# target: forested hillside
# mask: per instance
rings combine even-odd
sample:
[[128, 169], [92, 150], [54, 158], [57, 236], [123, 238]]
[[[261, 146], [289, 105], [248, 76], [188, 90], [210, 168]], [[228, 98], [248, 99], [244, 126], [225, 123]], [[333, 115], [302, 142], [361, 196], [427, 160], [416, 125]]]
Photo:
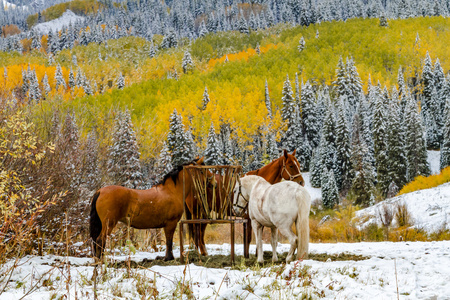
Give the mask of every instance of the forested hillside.
[[[58, 32], [41, 32], [11, 23], [2, 27], [15, 25], [21, 33], [11, 34], [11, 28], [0, 40], [0, 88], [2, 130], [0, 154], [4, 162], [1, 178], [1, 197], [13, 199], [2, 207], [2, 214], [18, 207], [29, 213], [46, 211], [45, 220], [66, 220], [81, 237], [84, 233], [87, 204], [94, 190], [109, 183], [136, 188], [148, 188], [175, 166], [200, 155], [206, 155], [209, 164], [240, 164], [246, 171], [259, 168], [280, 154], [281, 149], [296, 150], [303, 172], [310, 171], [313, 187], [322, 187], [323, 207], [333, 208], [344, 200], [365, 207], [396, 192], [416, 177], [430, 173], [426, 158], [426, 149], [441, 150], [441, 168], [450, 165], [450, 60], [448, 3], [436, 1], [331, 1], [330, 0], [247, 3], [172, 1], [104, 2], [85, 12], [84, 21], [64, 27]], [[53, 228], [37, 216], [42, 239], [59, 235], [59, 228]], [[49, 8], [53, 12], [72, 2]], [[64, 219], [64, 213], [77, 217]]]

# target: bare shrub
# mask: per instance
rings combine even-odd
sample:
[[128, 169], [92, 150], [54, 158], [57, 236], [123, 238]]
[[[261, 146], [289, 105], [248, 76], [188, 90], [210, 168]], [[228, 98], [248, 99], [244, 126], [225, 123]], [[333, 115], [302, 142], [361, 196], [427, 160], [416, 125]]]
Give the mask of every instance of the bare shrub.
[[389, 238], [389, 227], [390, 227], [394, 217], [394, 213], [390, 207], [384, 203], [378, 211], [378, 215], [379, 219], [380, 219], [385, 231], [385, 239], [388, 240]]
[[398, 227], [408, 227], [414, 224], [410, 213], [406, 204], [404, 203], [400, 203], [396, 205], [395, 212], [395, 219], [397, 223]]

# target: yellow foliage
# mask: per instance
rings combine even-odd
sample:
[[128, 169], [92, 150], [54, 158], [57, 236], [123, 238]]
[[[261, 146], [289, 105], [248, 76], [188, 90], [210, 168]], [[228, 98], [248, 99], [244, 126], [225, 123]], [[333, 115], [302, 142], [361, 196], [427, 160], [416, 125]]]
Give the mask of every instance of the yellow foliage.
[[445, 183], [450, 181], [450, 167], [447, 167], [442, 170], [440, 174], [432, 175], [427, 177], [421, 176], [416, 177], [414, 180], [404, 186], [398, 194], [400, 195], [420, 190], [431, 188]]

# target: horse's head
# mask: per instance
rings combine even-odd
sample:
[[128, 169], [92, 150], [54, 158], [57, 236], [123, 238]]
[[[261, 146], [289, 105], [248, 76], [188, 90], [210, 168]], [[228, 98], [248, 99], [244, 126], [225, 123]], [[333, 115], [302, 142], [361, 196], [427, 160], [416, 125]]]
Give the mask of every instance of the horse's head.
[[249, 202], [251, 190], [256, 182], [262, 178], [255, 175], [248, 175], [243, 177], [242, 177], [237, 181], [233, 191], [233, 209], [236, 216], [241, 216], [247, 209]]
[[242, 185], [240, 180], [238, 180], [233, 191], [233, 209], [235, 213], [236, 216], [242, 216], [247, 209], [248, 205], [249, 195], [244, 195], [243, 193], [243, 189], [245, 194], [245, 190]]
[[301, 174], [301, 171], [300, 164], [295, 156], [296, 150], [294, 150], [292, 154], [289, 154], [285, 149], [282, 158], [283, 167], [282, 168], [281, 175], [283, 179], [293, 181], [303, 186], [305, 185], [305, 182]]

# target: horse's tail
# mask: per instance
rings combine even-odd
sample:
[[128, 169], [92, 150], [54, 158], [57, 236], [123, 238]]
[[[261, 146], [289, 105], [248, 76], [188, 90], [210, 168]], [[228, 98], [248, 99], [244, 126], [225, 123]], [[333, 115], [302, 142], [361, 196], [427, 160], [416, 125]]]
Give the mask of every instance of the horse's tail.
[[308, 258], [309, 240], [309, 218], [311, 202], [311, 198], [308, 192], [302, 187], [296, 194], [296, 198], [298, 206], [298, 215], [296, 224], [297, 236], [298, 240], [297, 247], [297, 259], [304, 259]]
[[90, 236], [92, 239], [95, 245], [100, 234], [102, 229], [102, 224], [99, 216], [97, 212], [96, 205], [97, 200], [100, 194], [100, 193], [99, 189], [94, 195], [91, 202], [90, 221]]

